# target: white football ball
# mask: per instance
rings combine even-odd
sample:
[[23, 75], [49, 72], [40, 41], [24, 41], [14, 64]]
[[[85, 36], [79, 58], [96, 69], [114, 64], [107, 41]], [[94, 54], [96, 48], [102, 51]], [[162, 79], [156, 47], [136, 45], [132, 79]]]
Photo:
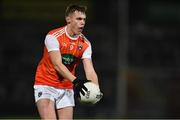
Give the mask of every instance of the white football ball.
[[99, 88], [99, 86], [92, 82], [87, 82], [84, 84], [87, 89], [88, 89], [86, 93], [86, 91], [84, 91], [85, 93], [84, 97], [80, 92], [80, 99], [79, 99], [81, 103], [87, 103], [94, 104], [98, 102], [102, 97], [103, 94], [101, 92]]

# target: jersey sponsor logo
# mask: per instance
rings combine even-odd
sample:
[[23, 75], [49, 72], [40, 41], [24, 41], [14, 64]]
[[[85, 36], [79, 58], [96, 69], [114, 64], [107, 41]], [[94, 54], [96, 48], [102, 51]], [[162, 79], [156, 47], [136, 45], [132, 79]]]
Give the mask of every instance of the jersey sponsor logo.
[[62, 61], [64, 65], [70, 65], [77, 61], [78, 58], [70, 54], [62, 54]]

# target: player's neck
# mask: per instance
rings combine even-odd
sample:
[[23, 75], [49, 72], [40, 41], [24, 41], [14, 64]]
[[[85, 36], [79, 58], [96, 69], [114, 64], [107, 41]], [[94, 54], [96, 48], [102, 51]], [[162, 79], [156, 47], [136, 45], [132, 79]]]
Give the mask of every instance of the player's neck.
[[74, 38], [78, 38], [80, 36], [76, 34], [73, 32], [74, 31], [70, 28], [71, 27], [67, 25], [66, 30], [67, 34], [71, 37]]

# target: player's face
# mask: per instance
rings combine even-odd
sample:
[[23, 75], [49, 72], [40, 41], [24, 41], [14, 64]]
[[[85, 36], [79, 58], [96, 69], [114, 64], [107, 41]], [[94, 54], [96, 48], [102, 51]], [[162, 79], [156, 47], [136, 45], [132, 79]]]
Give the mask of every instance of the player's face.
[[70, 23], [69, 21], [71, 28], [72, 34], [77, 35], [78, 35], [82, 32], [85, 25], [86, 15], [84, 13], [77, 11], [76, 11], [71, 15], [70, 15], [69, 19]]

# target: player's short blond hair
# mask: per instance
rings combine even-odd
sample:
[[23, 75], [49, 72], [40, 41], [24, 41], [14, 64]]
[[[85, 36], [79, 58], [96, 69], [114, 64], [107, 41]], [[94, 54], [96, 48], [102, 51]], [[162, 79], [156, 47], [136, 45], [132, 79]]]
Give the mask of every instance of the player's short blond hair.
[[66, 17], [75, 12], [76, 11], [77, 11], [81, 12], [85, 14], [85, 13], [87, 9], [87, 7], [86, 6], [74, 5], [69, 5], [66, 9], [65, 13], [65, 17]]

